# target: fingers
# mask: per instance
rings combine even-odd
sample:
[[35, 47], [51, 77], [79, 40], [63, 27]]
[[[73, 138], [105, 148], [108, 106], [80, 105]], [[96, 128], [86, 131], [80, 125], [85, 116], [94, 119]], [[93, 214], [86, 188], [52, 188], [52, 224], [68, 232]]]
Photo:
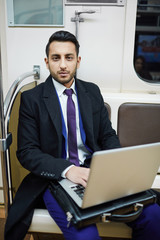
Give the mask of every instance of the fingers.
[[67, 178], [71, 181], [75, 183], [80, 184], [85, 187], [86, 187], [89, 175], [90, 169], [88, 168], [86, 168], [74, 166], [72, 167], [68, 170], [66, 174], [66, 178]]

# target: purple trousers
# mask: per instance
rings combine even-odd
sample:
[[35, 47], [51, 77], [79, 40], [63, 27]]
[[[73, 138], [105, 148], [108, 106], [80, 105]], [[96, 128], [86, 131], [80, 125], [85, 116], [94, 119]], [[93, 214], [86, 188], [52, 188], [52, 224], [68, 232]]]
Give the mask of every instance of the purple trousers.
[[[43, 199], [46, 206], [51, 216], [55, 221], [60, 228], [63, 233], [65, 240], [81, 240], [85, 239], [90, 240], [100, 240], [100, 239], [96, 225], [92, 225], [85, 227], [81, 229], [76, 229], [73, 225], [67, 226], [68, 222], [67, 223], [66, 215], [57, 202], [53, 197], [48, 189], [47, 189], [43, 196]], [[144, 209], [141, 215], [135, 221], [128, 224], [132, 229], [132, 239], [135, 240], [160, 240], [160, 207], [156, 204], [151, 204], [144, 208]]]

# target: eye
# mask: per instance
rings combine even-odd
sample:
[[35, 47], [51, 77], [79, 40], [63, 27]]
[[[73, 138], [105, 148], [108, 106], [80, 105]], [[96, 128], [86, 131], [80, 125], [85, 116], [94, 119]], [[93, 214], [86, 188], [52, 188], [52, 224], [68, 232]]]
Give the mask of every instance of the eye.
[[52, 59], [54, 61], [58, 61], [59, 60], [59, 56], [53, 56]]
[[73, 60], [73, 56], [70, 56], [70, 55], [65, 58], [69, 61]]

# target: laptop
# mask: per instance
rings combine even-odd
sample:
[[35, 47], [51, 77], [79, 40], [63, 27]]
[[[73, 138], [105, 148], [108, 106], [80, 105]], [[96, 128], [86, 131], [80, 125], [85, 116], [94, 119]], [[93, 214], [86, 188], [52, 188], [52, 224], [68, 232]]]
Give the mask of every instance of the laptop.
[[152, 185], [159, 168], [160, 164], [160, 143], [155, 143], [153, 144], [148, 144], [130, 147], [95, 152], [92, 157], [89, 178], [85, 189], [80, 185], [78, 185], [66, 179], [59, 181], [60, 184], [67, 192], [77, 204], [81, 208], [86, 208], [123, 197], [141, 192], [150, 189]]

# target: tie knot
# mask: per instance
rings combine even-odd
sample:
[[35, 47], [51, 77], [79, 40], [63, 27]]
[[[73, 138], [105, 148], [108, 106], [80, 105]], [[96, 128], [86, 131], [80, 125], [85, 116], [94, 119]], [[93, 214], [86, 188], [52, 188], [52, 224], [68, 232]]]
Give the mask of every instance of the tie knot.
[[73, 92], [73, 90], [71, 89], [65, 89], [64, 93], [65, 91], [65, 93], [68, 97], [71, 96], [72, 96]]

